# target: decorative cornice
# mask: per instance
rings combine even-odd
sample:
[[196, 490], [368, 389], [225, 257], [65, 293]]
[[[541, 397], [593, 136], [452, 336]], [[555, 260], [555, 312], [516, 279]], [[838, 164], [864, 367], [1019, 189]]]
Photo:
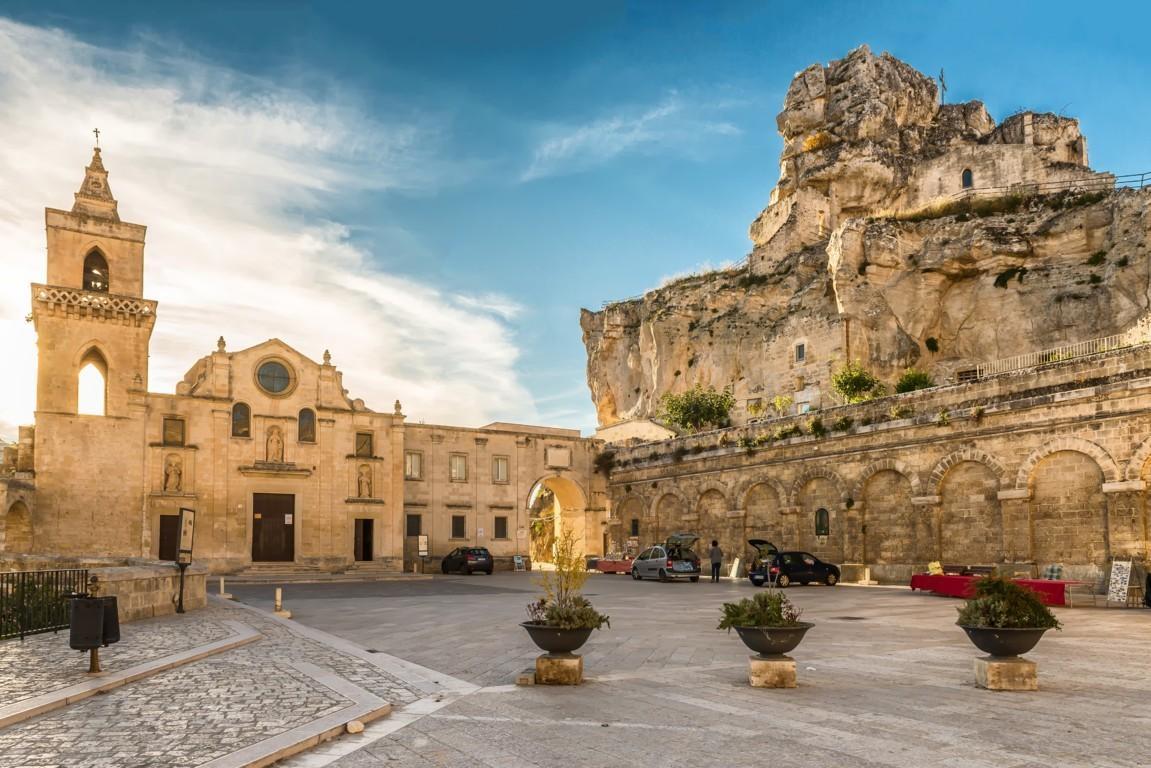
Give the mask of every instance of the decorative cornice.
[[140, 298], [55, 286], [32, 284], [32, 298], [34, 306], [41, 306], [50, 311], [59, 311], [66, 312], [73, 310], [96, 319], [108, 319], [130, 317], [154, 319], [158, 302]]

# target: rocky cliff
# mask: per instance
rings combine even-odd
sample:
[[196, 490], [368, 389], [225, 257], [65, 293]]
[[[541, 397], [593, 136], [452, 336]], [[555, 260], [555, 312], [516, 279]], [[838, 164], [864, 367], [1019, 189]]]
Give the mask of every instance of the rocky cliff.
[[742, 268], [690, 277], [580, 317], [588, 356], [588, 380], [601, 425], [653, 415], [660, 395], [700, 383], [734, 387], [742, 418], [748, 405], [782, 394], [811, 407], [828, 404], [828, 379], [834, 367], [855, 358], [890, 382], [909, 365], [929, 369], [941, 383], [988, 361], [1124, 332], [1144, 319], [1151, 304], [1148, 252], [1150, 190], [1115, 189], [1114, 176], [1092, 172], [1077, 121], [1049, 114], [1018, 113], [997, 126], [980, 102], [939, 106], [934, 81], [887, 54], [876, 56], [864, 46], [828, 66], [814, 65], [794, 77], [777, 122], [783, 141], [780, 178], [765, 209], [750, 226], [752, 250]]

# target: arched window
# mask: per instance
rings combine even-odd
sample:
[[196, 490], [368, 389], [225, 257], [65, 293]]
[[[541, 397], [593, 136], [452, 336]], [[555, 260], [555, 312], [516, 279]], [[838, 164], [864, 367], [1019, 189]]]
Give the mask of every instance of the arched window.
[[828, 536], [830, 527], [828, 510], [824, 508], [819, 508], [815, 513], [815, 534], [818, 536]]
[[108, 292], [110, 283], [107, 262], [101, 253], [94, 249], [86, 256], [84, 263], [83, 288], [88, 291]]
[[250, 437], [250, 426], [251, 418], [250, 407], [244, 403], [237, 403], [233, 406], [232, 413], [232, 423], [231, 434], [235, 437]]
[[973, 187], [973, 172], [969, 169], [964, 169], [962, 173], [962, 187], [965, 189], [969, 189]]
[[77, 411], [80, 414], [102, 416], [106, 414], [106, 399], [108, 370], [106, 361], [97, 350], [91, 349], [81, 360], [78, 374]]
[[316, 440], [316, 426], [315, 413], [310, 409], [304, 408], [299, 411], [298, 418], [298, 442], [314, 443]]

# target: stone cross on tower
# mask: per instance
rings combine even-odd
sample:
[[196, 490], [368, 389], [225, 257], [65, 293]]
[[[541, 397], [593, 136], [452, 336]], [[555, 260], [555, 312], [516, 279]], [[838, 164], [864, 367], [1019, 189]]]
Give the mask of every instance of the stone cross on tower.
[[98, 149], [99, 146], [99, 138], [100, 132], [98, 128], [94, 128], [93, 132], [95, 136], [95, 144]]
[[940, 104], [946, 104], [945, 97], [947, 89], [944, 73], [944, 69], [942, 67], [939, 74], [940, 92]]

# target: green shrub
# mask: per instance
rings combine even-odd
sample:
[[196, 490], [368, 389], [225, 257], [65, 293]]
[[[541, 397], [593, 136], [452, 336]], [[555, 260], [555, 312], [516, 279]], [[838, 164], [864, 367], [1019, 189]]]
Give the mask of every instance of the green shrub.
[[772, 435], [772, 440], [782, 440], [802, 435], [802, 430], [797, 424], [793, 424], [785, 428], [781, 426], [775, 430]]
[[613, 450], [606, 450], [597, 454], [593, 460], [594, 470], [595, 473], [602, 473], [606, 475], [610, 474], [615, 465], [615, 459], [616, 455]]
[[959, 615], [956, 623], [961, 626], [1000, 628], [1061, 628], [1060, 623], [1050, 609], [1044, 605], [1036, 593], [1010, 580], [1000, 577], [987, 577], [975, 582], [975, 597], [958, 609]]
[[929, 373], [915, 368], [908, 368], [900, 377], [895, 386], [895, 393], [904, 393], [929, 388], [935, 386], [934, 380]]
[[837, 431], [847, 431], [853, 426], [854, 420], [848, 416], [841, 416], [832, 423], [832, 430]]
[[1128, 266], [1129, 260], [1126, 255], [1116, 260], [1116, 266], [1120, 267], [1120, 268]]
[[844, 403], [850, 404], [864, 402], [884, 394], [883, 386], [876, 376], [862, 367], [860, 362], [849, 362], [833, 374], [831, 382], [833, 390]]
[[1089, 275], [1089, 284], [1096, 285], [1102, 283], [1102, 277], [1094, 272]]
[[1096, 252], [1091, 256], [1088, 259], [1086, 263], [1090, 266], [1098, 266], [1104, 263], [1107, 254], [1106, 251], [1101, 250]]
[[730, 412], [736, 403], [730, 387], [718, 392], [713, 386], [705, 391], [699, 383], [695, 387], [681, 394], [665, 393], [659, 400], [660, 418], [667, 423], [690, 432], [697, 431], [707, 426], [723, 427], [730, 425]]
[[783, 592], [772, 589], [734, 603], [724, 603], [722, 607], [722, 616], [717, 628], [729, 631], [734, 627], [789, 627], [799, 625], [802, 610], [795, 606]]
[[828, 431], [824, 425], [820, 417], [813, 417], [807, 421], [807, 429], [810, 434], [817, 437], [822, 437], [826, 435]]

